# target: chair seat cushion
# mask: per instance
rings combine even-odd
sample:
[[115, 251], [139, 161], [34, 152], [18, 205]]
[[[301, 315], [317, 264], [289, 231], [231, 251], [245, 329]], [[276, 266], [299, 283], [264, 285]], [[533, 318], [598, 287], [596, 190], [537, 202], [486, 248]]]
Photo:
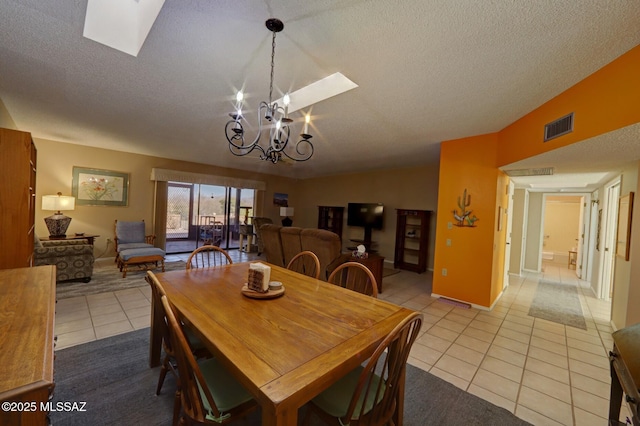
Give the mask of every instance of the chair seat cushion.
[[[225, 413], [234, 408], [252, 399], [252, 395], [222, 366], [216, 358], [211, 358], [198, 364], [214, 400], [222, 416], [225, 417]], [[199, 384], [202, 400], [206, 409], [209, 413], [206, 417], [211, 420], [217, 421], [206, 398], [202, 392]]]
[[119, 253], [125, 250], [144, 248], [151, 248], [155, 247], [151, 244], [147, 243], [126, 243], [122, 244], [118, 244], [118, 251]]
[[[339, 418], [345, 416], [347, 411], [360, 377], [363, 367], [360, 366], [350, 372], [313, 399], [313, 403], [327, 413], [334, 417]], [[375, 392], [371, 391], [365, 407], [364, 414], [368, 413], [374, 405], [373, 400]], [[354, 411], [354, 415], [360, 413], [361, 408], [364, 398], [364, 391], [363, 391]], [[378, 375], [373, 375], [374, 383], [371, 384], [371, 389], [376, 389], [381, 379]], [[382, 398], [385, 393], [381, 392], [379, 397]]]
[[137, 248], [125, 250], [120, 252], [119, 255], [122, 260], [126, 262], [132, 259], [140, 257], [157, 256], [164, 258], [166, 252], [161, 249], [154, 247], [149, 247], [145, 248]]

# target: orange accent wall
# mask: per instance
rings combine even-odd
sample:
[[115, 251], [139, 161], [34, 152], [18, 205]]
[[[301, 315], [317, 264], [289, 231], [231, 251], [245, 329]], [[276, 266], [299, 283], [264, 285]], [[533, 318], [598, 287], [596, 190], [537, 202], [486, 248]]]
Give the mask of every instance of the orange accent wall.
[[[490, 308], [500, 294], [503, 280], [501, 265], [504, 261], [504, 232], [495, 232], [499, 206], [506, 207], [506, 197], [501, 194], [508, 179], [497, 168], [532, 156], [594, 137], [607, 132], [640, 122], [640, 44], [609, 64], [499, 132], [490, 134], [442, 142], [441, 149], [434, 265], [433, 293], [439, 295]], [[465, 188], [472, 196], [471, 207], [479, 218], [476, 228], [448, 228], [448, 222], [454, 222], [452, 211]], [[574, 132], [546, 143], [542, 143], [544, 125], [574, 111]], [[447, 277], [442, 275], [442, 268], [447, 268]], [[451, 239], [452, 245], [446, 246], [446, 239]]]
[[[497, 134], [491, 134], [441, 143], [438, 207], [434, 264], [433, 293], [447, 297], [486, 307], [490, 306], [493, 292], [494, 249], [493, 245], [496, 227], [496, 186], [498, 178], [501, 173], [496, 167], [496, 158], [498, 142]], [[462, 198], [465, 188], [471, 197], [469, 208], [479, 218], [474, 227], [458, 227], [452, 211], [458, 209], [458, 197]], [[447, 268], [447, 276], [442, 275], [442, 268]], [[446, 239], [451, 239], [451, 246], [446, 245]]]
[[[640, 44], [612, 62], [499, 132], [499, 148], [497, 161], [498, 167], [615, 130], [640, 122]], [[543, 143], [545, 124], [562, 117], [574, 111], [574, 132]]]

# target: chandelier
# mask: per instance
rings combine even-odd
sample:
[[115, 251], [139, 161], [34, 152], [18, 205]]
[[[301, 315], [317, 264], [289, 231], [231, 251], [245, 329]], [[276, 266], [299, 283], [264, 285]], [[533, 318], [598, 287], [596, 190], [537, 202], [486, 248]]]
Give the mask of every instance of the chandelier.
[[[272, 18], [265, 22], [267, 29], [272, 32], [271, 67], [268, 102], [262, 101], [259, 106], [257, 114], [258, 130], [254, 140], [249, 144], [245, 139], [245, 132], [243, 124], [242, 106], [244, 97], [241, 90], [236, 94], [236, 111], [228, 115], [232, 118], [225, 124], [225, 133], [231, 153], [237, 156], [244, 156], [256, 150], [260, 151], [260, 159], [270, 161], [275, 164], [285, 156], [293, 161], [306, 161], [313, 155], [314, 149], [310, 140], [312, 136], [308, 134], [309, 114], [305, 116], [304, 130], [300, 135], [300, 140], [295, 143], [295, 149], [289, 153], [285, 150], [289, 143], [291, 129], [290, 125], [293, 121], [288, 115], [288, 109], [290, 98], [288, 94], [284, 94], [282, 107], [272, 100], [276, 38], [276, 34], [284, 29], [284, 23], [278, 19]], [[265, 148], [259, 144], [263, 132], [268, 127], [270, 136]]]

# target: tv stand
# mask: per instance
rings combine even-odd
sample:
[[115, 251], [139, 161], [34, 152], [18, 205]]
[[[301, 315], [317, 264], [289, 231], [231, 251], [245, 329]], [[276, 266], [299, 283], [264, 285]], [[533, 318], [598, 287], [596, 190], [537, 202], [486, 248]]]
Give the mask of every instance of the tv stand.
[[[349, 240], [359, 245], [361, 245], [360, 244], [365, 246], [365, 250], [368, 252], [376, 252], [371, 249], [374, 242], [372, 240], [372, 227], [368, 226], [365, 226], [364, 231], [364, 239], [351, 239]], [[348, 247], [348, 249], [353, 250], [357, 249], [354, 247]]]
[[367, 250], [368, 251], [371, 245], [372, 241], [372, 227], [370, 226], [365, 226], [364, 231], [364, 243]]

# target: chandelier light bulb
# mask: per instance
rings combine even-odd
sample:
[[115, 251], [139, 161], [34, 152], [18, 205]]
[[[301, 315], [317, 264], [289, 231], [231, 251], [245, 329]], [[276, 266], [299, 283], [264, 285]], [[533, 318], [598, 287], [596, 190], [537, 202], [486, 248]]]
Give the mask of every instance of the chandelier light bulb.
[[308, 126], [310, 122], [310, 114], [306, 114], [305, 117], [305, 122], [303, 134], [308, 134]]
[[286, 94], [285, 94], [283, 98], [284, 108], [284, 117], [288, 117], [288, 107], [290, 103], [290, 98], [288, 93]]
[[237, 102], [240, 103], [243, 101], [243, 95], [242, 91], [238, 91], [236, 97]]

